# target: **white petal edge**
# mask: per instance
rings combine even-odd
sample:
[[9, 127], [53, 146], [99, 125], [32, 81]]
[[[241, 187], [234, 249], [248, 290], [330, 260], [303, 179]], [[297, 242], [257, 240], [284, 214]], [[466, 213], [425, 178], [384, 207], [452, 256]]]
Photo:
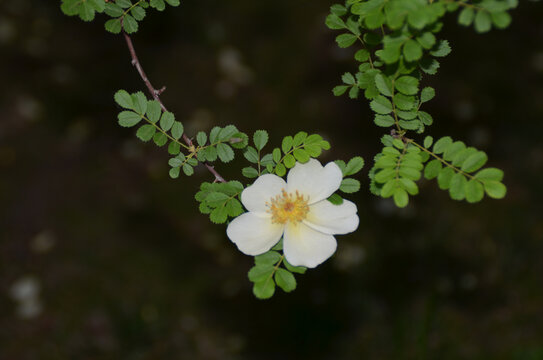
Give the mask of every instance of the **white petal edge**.
[[262, 217], [248, 211], [234, 219], [227, 227], [227, 235], [232, 242], [237, 246], [240, 251], [247, 255], [255, 256], [269, 251], [280, 239], [283, 233], [284, 225], [271, 223], [271, 218]]
[[339, 189], [343, 176], [340, 168], [335, 163], [331, 162], [323, 167], [318, 160], [312, 159], [305, 164], [297, 163], [289, 172], [287, 176], [288, 192], [293, 193], [297, 190], [302, 194], [309, 197], [309, 204], [313, 204], [327, 198]]
[[246, 209], [253, 212], [261, 213], [265, 213], [267, 209], [266, 202], [269, 202], [272, 198], [281, 193], [282, 189], [286, 190], [287, 186], [286, 182], [281, 178], [275, 175], [270, 174], [266, 174], [261, 176], [251, 185], [244, 190], [241, 195], [241, 200]]
[[310, 227], [316, 230], [330, 235], [337, 234], [345, 234], [353, 232], [358, 228], [359, 222], [359, 218], [357, 214], [357, 208], [355, 204], [345, 199], [341, 205], [335, 205], [326, 200], [324, 200], [310, 206], [308, 214], [306, 218], [303, 222]]
[[333, 255], [337, 247], [336, 239], [331, 235], [317, 231], [302, 223], [293, 224], [288, 223], [285, 229], [283, 240], [283, 248], [284, 254], [288, 262], [295, 266], [301, 266], [313, 268], [319, 265]]

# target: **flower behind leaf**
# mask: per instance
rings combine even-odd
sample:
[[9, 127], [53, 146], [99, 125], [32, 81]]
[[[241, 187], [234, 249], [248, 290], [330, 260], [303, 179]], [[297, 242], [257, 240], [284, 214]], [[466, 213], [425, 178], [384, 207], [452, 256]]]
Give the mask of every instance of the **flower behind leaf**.
[[339, 189], [342, 179], [342, 172], [335, 163], [329, 163], [323, 167], [319, 161], [312, 159], [305, 164], [297, 163], [287, 175], [287, 182], [275, 175], [270, 174], [262, 175], [241, 193], [242, 203], [248, 211], [232, 221], [227, 228], [227, 234], [231, 241], [235, 243], [241, 252], [253, 256], [267, 252], [283, 237], [284, 256], [291, 265], [314, 268], [332, 256], [338, 245], [333, 235], [350, 233], [357, 229], [359, 222], [356, 205], [346, 200], [340, 205], [334, 205], [326, 199]]

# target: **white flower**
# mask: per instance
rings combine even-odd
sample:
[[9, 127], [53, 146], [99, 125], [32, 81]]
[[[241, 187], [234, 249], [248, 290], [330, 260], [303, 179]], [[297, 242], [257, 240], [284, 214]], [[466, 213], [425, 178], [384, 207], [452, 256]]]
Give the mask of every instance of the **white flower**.
[[342, 173], [339, 167], [332, 162], [323, 167], [319, 161], [312, 159], [305, 164], [297, 163], [287, 175], [287, 182], [275, 175], [269, 174], [261, 176], [241, 193], [241, 201], [248, 211], [232, 221], [227, 228], [227, 234], [231, 241], [235, 243], [241, 252], [253, 256], [267, 252], [283, 237], [283, 251], [288, 262], [295, 266], [315, 267], [331, 257], [337, 248], [337, 242], [333, 235], [350, 233], [357, 229], [359, 222], [356, 205], [345, 199], [341, 205], [334, 205], [326, 199], [339, 189], [342, 179]]

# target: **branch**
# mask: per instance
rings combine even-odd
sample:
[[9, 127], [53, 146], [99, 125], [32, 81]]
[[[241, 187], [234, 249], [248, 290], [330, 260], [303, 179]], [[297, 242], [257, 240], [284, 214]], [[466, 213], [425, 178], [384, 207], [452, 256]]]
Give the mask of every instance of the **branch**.
[[[166, 88], [164, 87], [158, 90], [154, 88], [144, 71], [140, 63], [135, 50], [131, 37], [123, 31], [123, 34], [129, 50], [132, 60], [132, 64], [137, 70], [141, 78], [145, 84], [148, 90], [151, 95], [160, 105], [163, 111], [168, 111], [163, 103], [160, 98], [160, 96]], [[225, 179], [216, 171], [212, 165], [207, 162], [203, 163], [209, 171], [215, 176], [215, 182], [219, 182], [226, 183]], [[188, 145], [186, 146], [192, 147], [193, 145], [192, 141], [184, 133], [182, 136], [183, 141]]]

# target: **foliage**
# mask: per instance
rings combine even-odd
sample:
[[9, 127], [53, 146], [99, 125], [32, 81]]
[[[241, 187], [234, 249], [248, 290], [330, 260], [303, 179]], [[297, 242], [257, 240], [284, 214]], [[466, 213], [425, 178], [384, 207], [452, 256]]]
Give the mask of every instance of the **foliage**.
[[[508, 11], [517, 6], [517, 0], [346, 0], [345, 4], [334, 4], [325, 22], [329, 28], [343, 32], [335, 38], [339, 47], [348, 48], [359, 42], [361, 46], [353, 55], [358, 64], [357, 72], [342, 74], [342, 84], [332, 89], [335, 96], [346, 94], [354, 100], [363, 94], [375, 114], [373, 120], [378, 127], [391, 128], [390, 134], [382, 136], [383, 149], [375, 156], [373, 168], [369, 172], [371, 192], [384, 198], [392, 198], [398, 207], [406, 207], [410, 197], [420, 193], [417, 183], [421, 178], [436, 179], [440, 188], [448, 191], [451, 198], [476, 203], [486, 195], [499, 200], [507, 194], [502, 171], [495, 168], [483, 168], [488, 159], [484, 152], [445, 136], [435, 141], [428, 135], [421, 145], [406, 134], [411, 131], [421, 135], [433, 122], [432, 116], [420, 108], [435, 97], [435, 89], [421, 86], [424, 74], [434, 75], [440, 67], [438, 59], [451, 53], [449, 41], [437, 38], [445, 14], [458, 11], [458, 24], [473, 27], [480, 33], [488, 31], [493, 27], [503, 29], [512, 22]], [[240, 170], [244, 178], [253, 179], [266, 174], [273, 174], [282, 177], [298, 163], [305, 163], [330, 149], [330, 144], [322, 136], [301, 131], [292, 136], [287, 136], [269, 152], [263, 151], [270, 139], [267, 130], [256, 130], [251, 139], [233, 125], [212, 128], [210, 132], [198, 131], [193, 139], [185, 134], [183, 125], [160, 101], [156, 91], [151, 91], [154, 99], [148, 99], [142, 92], [130, 93], [120, 89], [113, 98], [122, 109], [117, 116], [121, 127], [137, 127], [136, 136], [144, 142], [153, 142], [160, 147], [167, 147], [171, 178], [178, 178], [182, 172], [187, 176], [194, 174], [194, 167], [203, 163], [215, 176], [215, 182], [203, 182], [195, 196], [201, 213], [208, 215], [213, 224], [223, 224], [244, 213], [240, 195], [246, 187], [241, 181], [226, 181], [214, 172], [214, 163], [230, 163], [235, 157], [235, 150], [241, 150], [249, 165]], [[163, 11], [167, 5], [178, 7], [180, 0], [62, 0], [61, 9], [68, 16], [78, 16], [85, 21], [94, 21], [97, 12], [112, 17], [104, 23], [108, 32], [130, 34], [137, 31], [149, 8]], [[282, 239], [273, 249], [254, 258], [256, 264], [248, 273], [256, 298], [265, 299], [274, 296], [276, 285], [286, 292], [294, 291], [297, 283], [294, 274], [304, 274], [307, 268], [291, 266], [282, 253]], [[352, 177], [364, 168], [364, 160], [357, 156], [346, 162], [341, 160], [335, 162], [342, 172], [343, 178], [338, 192], [349, 194], [360, 191], [360, 181]], [[344, 199], [337, 192], [327, 199], [333, 204], [341, 205]], [[126, 34], [125, 38], [131, 48], [130, 37]], [[148, 81], [140, 70], [143, 81]]]
[[395, 204], [400, 207], [407, 206], [410, 196], [418, 194], [419, 190], [416, 181], [420, 180], [423, 169], [427, 179], [437, 178], [439, 187], [448, 191], [453, 200], [466, 200], [471, 203], [481, 201], [485, 192], [488, 196], [499, 199], [505, 197], [506, 189], [501, 182], [503, 176], [496, 176], [497, 169], [481, 170], [483, 174], [493, 173], [492, 180], [483, 180], [472, 174], [486, 163], [487, 157], [485, 153], [458, 141], [454, 142], [448, 137], [439, 139], [431, 152], [432, 139], [428, 136], [422, 145], [407, 136], [409, 130], [421, 135], [434, 121], [429, 113], [421, 110], [422, 105], [435, 97], [435, 89], [421, 86], [424, 74], [435, 75], [439, 67], [439, 58], [446, 56], [452, 51], [448, 41], [437, 37], [443, 25], [442, 20], [447, 13], [459, 11], [458, 23], [464, 26], [474, 25], [475, 30], [480, 33], [489, 31], [492, 26], [502, 29], [508, 26], [511, 20], [508, 11], [517, 6], [517, 0], [485, 0], [465, 1], [443, 0], [430, 1], [424, 0], [348, 0], [343, 4], [332, 5], [325, 24], [331, 29], [343, 31], [335, 38], [339, 47], [347, 48], [359, 42], [361, 48], [354, 53], [354, 58], [359, 64], [357, 73], [345, 73], [342, 77], [343, 84], [335, 87], [332, 92], [337, 96], [348, 94], [353, 100], [363, 94], [375, 114], [373, 121], [379, 127], [392, 128], [391, 135], [384, 137], [383, 142], [384, 147], [376, 157], [374, 166], [370, 173], [371, 184], [370, 189], [373, 193], [384, 198], [393, 197]]
[[128, 34], [137, 32], [139, 28], [139, 22], [145, 18], [147, 9], [152, 8], [162, 12], [166, 8], [166, 4], [176, 7], [180, 5], [180, 0], [117, 0], [113, 1], [103, 0], [62, 0], [61, 9], [66, 15], [73, 16], [77, 15], [84, 21], [93, 21], [96, 13], [104, 13], [112, 18], [105, 23], [105, 29], [111, 33], [118, 34], [123, 30]]

